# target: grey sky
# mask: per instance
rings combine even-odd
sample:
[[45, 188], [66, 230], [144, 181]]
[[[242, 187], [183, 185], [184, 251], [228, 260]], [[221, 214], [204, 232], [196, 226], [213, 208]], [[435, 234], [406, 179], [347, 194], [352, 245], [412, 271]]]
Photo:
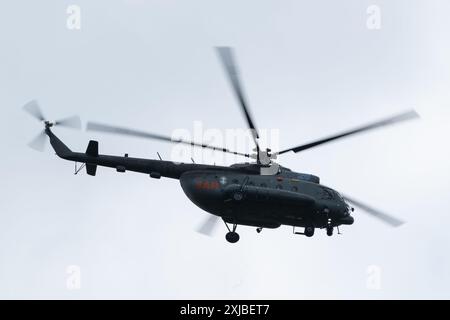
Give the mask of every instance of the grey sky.
[[[0, 298], [449, 298], [449, 219], [450, 154], [448, 150], [450, 89], [449, 1], [176, 1], [170, 0], [76, 1], [12, 1], [1, 4], [0, 97], [4, 120], [0, 130], [3, 149], [0, 194]], [[280, 148], [288, 147], [414, 107], [423, 119], [340, 141], [299, 154], [288, 154], [279, 159], [281, 164], [294, 170], [319, 175], [323, 183], [394, 214], [409, 222], [396, 230], [388, 227], [357, 210], [354, 225], [342, 228], [343, 235], [329, 238], [321, 231], [312, 239], [292, 235], [289, 226], [256, 234], [254, 228], [240, 227], [241, 240], [236, 246], [224, 242], [225, 227], [221, 225], [212, 239], [194, 232], [207, 215], [187, 200], [176, 180], [156, 180], [134, 173], [121, 174], [100, 167], [96, 177], [73, 175], [73, 164], [57, 159], [50, 150], [40, 154], [25, 146], [42, 127], [21, 110], [22, 105], [36, 97], [50, 119], [77, 114], [84, 120], [94, 120], [168, 134], [175, 129], [192, 129], [195, 120], [201, 120], [205, 128], [230, 129], [245, 125], [213, 48], [219, 45], [234, 46], [252, 112], [260, 129], [280, 129]], [[167, 144], [56, 128], [55, 133], [74, 150], [85, 150], [89, 139], [99, 139], [102, 152], [156, 158], [156, 151], [169, 158], [171, 147]], [[66, 29], [66, 8], [73, 3], [81, 7], [81, 31]], [[66, 267], [75, 264], [81, 267], [81, 290], [66, 289]], [[381, 30], [367, 30], [367, 6], [375, 4], [381, 8]], [[381, 267], [381, 290], [366, 289], [367, 269], [371, 264]]]

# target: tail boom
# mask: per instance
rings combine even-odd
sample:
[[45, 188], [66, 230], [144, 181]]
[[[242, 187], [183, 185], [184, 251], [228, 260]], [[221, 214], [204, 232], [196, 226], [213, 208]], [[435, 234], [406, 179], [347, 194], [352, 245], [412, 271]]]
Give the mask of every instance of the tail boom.
[[49, 138], [52, 146], [58, 156], [63, 159], [80, 163], [86, 163], [88, 175], [95, 175], [97, 166], [109, 167], [115, 169], [119, 172], [130, 171], [141, 173], [148, 174], [152, 177], [166, 177], [175, 179], [179, 179], [184, 172], [195, 170], [210, 169], [220, 170], [221, 169], [227, 170], [229, 167], [212, 166], [208, 165], [184, 163], [177, 163], [170, 161], [147, 159], [127, 157], [127, 155], [123, 156], [102, 155], [98, 153], [98, 143], [95, 141], [91, 141], [88, 146], [86, 153], [74, 152], [67, 147], [48, 127], [45, 131]]

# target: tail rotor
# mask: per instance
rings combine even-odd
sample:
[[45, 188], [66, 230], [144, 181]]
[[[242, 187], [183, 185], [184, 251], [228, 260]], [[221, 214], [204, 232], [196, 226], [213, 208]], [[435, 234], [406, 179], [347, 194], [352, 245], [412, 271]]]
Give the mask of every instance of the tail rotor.
[[45, 129], [50, 128], [56, 126], [64, 127], [74, 129], [81, 130], [81, 119], [77, 116], [73, 116], [54, 121], [47, 120], [38, 103], [36, 100], [33, 100], [24, 105], [23, 110], [39, 121], [43, 123], [44, 129], [32, 140], [28, 144], [28, 146], [40, 152], [44, 151], [47, 139]]

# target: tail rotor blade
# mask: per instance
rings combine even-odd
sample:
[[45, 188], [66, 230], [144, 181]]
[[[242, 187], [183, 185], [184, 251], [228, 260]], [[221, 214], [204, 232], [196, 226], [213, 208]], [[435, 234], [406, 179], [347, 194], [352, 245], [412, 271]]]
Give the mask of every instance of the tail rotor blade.
[[219, 220], [219, 219], [217, 216], [211, 215], [206, 219], [204, 221], [197, 230], [197, 232], [207, 236], [212, 236]]
[[385, 223], [393, 227], [398, 227], [403, 224], [405, 223], [405, 222], [390, 215], [373, 208], [361, 202], [354, 199], [347, 197], [349, 196], [344, 196], [344, 199], [349, 202], [362, 209], [374, 217], [379, 219]]
[[40, 121], [44, 121], [45, 119], [45, 118], [41, 110], [37, 101], [35, 100], [31, 100], [31, 101], [24, 105], [23, 107], [24, 111], [28, 112], [29, 114], [35, 118]]
[[71, 116], [73, 117], [69, 117], [56, 121], [55, 120], [55, 125], [61, 126], [69, 128], [81, 130], [81, 119], [77, 116]]
[[[81, 121], [78, 116], [74, 116], [62, 119], [58, 121], [54, 122], [47, 121], [37, 101], [35, 100], [31, 100], [23, 106], [23, 110], [38, 120], [44, 122], [43, 124], [46, 129], [56, 125], [77, 129], [81, 129]], [[28, 146], [40, 152], [44, 151], [45, 146], [47, 139], [46, 130], [43, 130], [32, 140], [28, 143]]]
[[42, 131], [27, 145], [30, 147], [35, 150], [40, 152], [44, 151], [45, 145], [46, 145], [47, 137], [44, 131]]

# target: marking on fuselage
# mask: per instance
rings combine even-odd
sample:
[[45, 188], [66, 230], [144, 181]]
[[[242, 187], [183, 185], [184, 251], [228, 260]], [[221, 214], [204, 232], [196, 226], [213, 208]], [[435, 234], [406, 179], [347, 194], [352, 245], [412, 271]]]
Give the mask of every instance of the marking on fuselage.
[[216, 190], [220, 188], [220, 186], [218, 182], [216, 181], [202, 181], [200, 180], [195, 183], [195, 188], [199, 190]]

